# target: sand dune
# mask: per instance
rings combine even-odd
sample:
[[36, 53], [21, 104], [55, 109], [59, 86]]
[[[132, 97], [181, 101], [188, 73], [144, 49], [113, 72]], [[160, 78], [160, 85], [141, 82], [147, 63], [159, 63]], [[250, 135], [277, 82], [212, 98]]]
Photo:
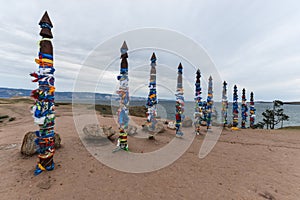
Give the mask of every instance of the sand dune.
[[[62, 105], [57, 107], [56, 132], [60, 133], [62, 140], [62, 148], [58, 150], [54, 158], [57, 168], [51, 172], [44, 172], [37, 176], [33, 175], [36, 157], [23, 157], [20, 153], [20, 147], [24, 134], [29, 131], [37, 130], [30, 113], [30, 101], [0, 101], [0, 114], [15, 117], [15, 120], [0, 122], [0, 199], [132, 199], [250, 199], [299, 199], [300, 193], [300, 130], [243, 130], [234, 132], [224, 129], [218, 142], [210, 154], [203, 159], [199, 159], [198, 155], [200, 146], [205, 136], [196, 136], [192, 144], [184, 154], [170, 166], [154, 172], [134, 174], [121, 172], [107, 167], [96, 159], [87, 151], [79, 137], [75, 128], [71, 105]], [[129, 143], [131, 151], [139, 153], [153, 151], [166, 145], [175, 135], [174, 131], [169, 130], [159, 135], [156, 140], [151, 140], [129, 137]], [[98, 116], [102, 122], [117, 128], [111, 117]], [[145, 119], [132, 117], [136, 123], [142, 123]]]

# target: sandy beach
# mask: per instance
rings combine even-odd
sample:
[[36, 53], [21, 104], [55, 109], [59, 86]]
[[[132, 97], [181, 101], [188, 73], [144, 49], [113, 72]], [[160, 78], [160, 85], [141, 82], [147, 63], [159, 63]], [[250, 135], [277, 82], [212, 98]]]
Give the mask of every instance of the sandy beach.
[[[119, 199], [236, 199], [289, 199], [294, 200], [299, 199], [300, 193], [300, 130], [254, 130], [246, 129], [238, 131], [224, 130], [218, 142], [210, 154], [203, 159], [199, 159], [198, 155], [200, 146], [204, 139], [204, 135], [196, 136], [192, 144], [182, 157], [169, 166], [158, 171], [137, 174], [120, 172], [104, 165], [92, 156], [83, 145], [75, 128], [71, 105], [61, 105], [56, 108], [57, 117], [55, 131], [61, 135], [62, 141], [62, 147], [56, 151], [54, 159], [56, 166], [55, 171], [45, 172], [37, 176], [33, 175], [36, 160], [36, 156], [26, 157], [20, 154], [22, 140], [26, 132], [38, 130], [38, 128], [33, 122], [30, 111], [31, 101], [26, 100], [20, 101], [0, 100], [0, 114], [15, 118], [15, 120], [0, 122], [0, 199]], [[160, 148], [168, 143], [175, 135], [174, 131], [168, 130], [156, 137], [156, 140], [138, 139], [129, 136], [130, 149], [135, 152], [148, 152]], [[104, 117], [99, 115], [102, 121], [108, 125], [112, 125], [117, 132], [117, 126], [111, 117]], [[144, 118], [132, 117], [137, 122], [143, 123]]]

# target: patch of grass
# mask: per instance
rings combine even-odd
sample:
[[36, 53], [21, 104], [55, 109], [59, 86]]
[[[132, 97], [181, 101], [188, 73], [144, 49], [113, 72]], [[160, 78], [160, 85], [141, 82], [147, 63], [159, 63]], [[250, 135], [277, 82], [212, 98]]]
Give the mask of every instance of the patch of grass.
[[99, 112], [100, 112], [101, 115], [112, 115], [112, 107], [115, 112], [117, 109], [117, 107], [113, 107], [109, 105], [95, 105], [95, 110]]
[[130, 106], [129, 109], [129, 115], [140, 117], [146, 117], [147, 108], [144, 106]]
[[55, 106], [58, 107], [61, 105], [72, 105], [72, 103], [62, 102], [57, 102], [56, 101]]
[[[95, 110], [99, 112], [100, 112], [101, 115], [112, 115], [116, 113], [118, 108], [119, 107], [107, 105], [95, 105]], [[147, 108], [143, 106], [129, 106], [129, 115], [140, 117], [146, 117]]]
[[29, 97], [14, 97], [10, 98], [0, 98], [0, 104], [9, 104], [24, 103], [32, 103], [34, 102], [33, 99], [32, 99]]

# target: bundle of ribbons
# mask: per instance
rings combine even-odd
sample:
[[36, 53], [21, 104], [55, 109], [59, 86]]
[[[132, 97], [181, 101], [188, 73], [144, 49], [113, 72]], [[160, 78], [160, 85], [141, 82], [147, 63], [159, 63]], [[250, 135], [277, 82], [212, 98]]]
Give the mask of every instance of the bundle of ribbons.
[[53, 66], [53, 49], [51, 41], [53, 37], [51, 31], [53, 25], [46, 11], [39, 23], [41, 30], [40, 35], [42, 38], [39, 44], [39, 49], [38, 58], [35, 59], [35, 61], [39, 66], [38, 71], [30, 74], [33, 78], [33, 82], [38, 82], [38, 89], [32, 91], [31, 96], [36, 101], [32, 108], [32, 111], [35, 124], [39, 125], [39, 130], [35, 132], [37, 137], [36, 142], [38, 146], [38, 162], [34, 173], [37, 175], [46, 170], [49, 171], [54, 169], [54, 163], [53, 158], [55, 150], [54, 145], [54, 138], [55, 134], [54, 130], [55, 120], [55, 112], [54, 93], [55, 89], [54, 84], [54, 74], [55, 70]]
[[256, 110], [254, 104], [254, 96], [252, 91], [250, 94], [250, 127], [253, 128], [254, 128], [255, 118], [255, 112]]
[[246, 128], [246, 124], [248, 115], [247, 113], [248, 109], [246, 101], [246, 93], [245, 88], [243, 88], [242, 93], [242, 98], [241, 113], [242, 120], [241, 123], [241, 128], [244, 129]]
[[213, 106], [213, 88], [212, 77], [210, 76], [209, 78], [208, 87], [207, 104], [207, 129], [210, 129], [211, 127], [212, 118]]
[[196, 73], [195, 91], [195, 109], [194, 116], [195, 122], [194, 124], [195, 128], [195, 132], [198, 136], [200, 134], [200, 130], [202, 119], [203, 114], [202, 111], [203, 104], [202, 106], [201, 88], [201, 84], [200, 80], [201, 76], [200, 69], [198, 69]]
[[233, 96], [233, 117], [232, 128], [233, 130], [237, 130], [238, 129], [237, 125], [238, 127], [238, 112], [239, 114], [238, 109], [238, 96], [237, 91], [238, 93], [237, 87], [238, 86], [234, 85]]
[[227, 118], [228, 105], [227, 94], [227, 83], [225, 80], [223, 83], [222, 99], [222, 122], [224, 127], [226, 127], [228, 123]]
[[117, 93], [119, 96], [119, 101], [118, 116], [119, 132], [119, 136], [118, 140], [117, 147], [118, 148], [113, 151], [119, 150], [123, 150], [128, 151], [127, 134], [126, 130], [128, 127], [129, 120], [128, 113], [129, 97], [129, 93], [128, 80], [129, 82], [128, 75], [128, 61], [127, 63], [128, 53], [127, 55], [128, 48], [126, 43], [125, 40], [120, 50], [121, 54], [120, 60], [121, 58], [120, 71], [120, 75], [116, 76], [119, 81], [119, 90], [118, 88]]
[[183, 69], [181, 62], [178, 67], [177, 85], [176, 95], [176, 111], [175, 115], [176, 123], [175, 122], [176, 130], [176, 136], [180, 137], [183, 136], [183, 133], [181, 129], [182, 122], [184, 118], [184, 114], [183, 116], [184, 110], [184, 95], [182, 79]]
[[147, 109], [147, 114], [146, 112], [147, 118], [148, 131], [154, 131], [157, 123], [156, 117], [157, 113], [156, 104], [157, 104], [157, 100], [156, 81], [156, 58], [155, 53], [153, 53], [150, 60], [151, 60], [150, 81], [149, 79], [149, 93], [146, 105]]

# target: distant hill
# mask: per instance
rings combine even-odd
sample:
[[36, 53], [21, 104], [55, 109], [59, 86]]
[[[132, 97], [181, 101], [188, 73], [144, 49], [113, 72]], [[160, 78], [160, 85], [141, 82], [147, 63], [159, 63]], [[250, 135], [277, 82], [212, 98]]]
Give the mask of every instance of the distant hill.
[[[21, 97], [25, 96], [26, 97], [30, 96], [31, 92], [31, 90], [25, 89], [5, 88], [0, 88], [0, 98], [4, 98]], [[110, 101], [111, 99], [116, 97], [116, 95], [108, 94], [84, 92], [76, 92], [74, 96], [75, 97], [82, 99], [91, 99], [94, 95], [95, 97], [95, 99], [101, 101]], [[55, 99], [58, 101], [72, 101], [72, 97], [73, 93], [71, 92], [55, 92]], [[139, 97], [130, 97], [132, 101], [145, 101], [146, 99], [147, 98]]]
[[[285, 104], [296, 105], [300, 105], [300, 101], [294, 101], [290, 102], [282, 102]], [[268, 103], [269, 104], [273, 102], [271, 101], [256, 101], [256, 103]]]
[[296, 101], [292, 102], [284, 102], [284, 104], [298, 105], [300, 105], [300, 101]]

